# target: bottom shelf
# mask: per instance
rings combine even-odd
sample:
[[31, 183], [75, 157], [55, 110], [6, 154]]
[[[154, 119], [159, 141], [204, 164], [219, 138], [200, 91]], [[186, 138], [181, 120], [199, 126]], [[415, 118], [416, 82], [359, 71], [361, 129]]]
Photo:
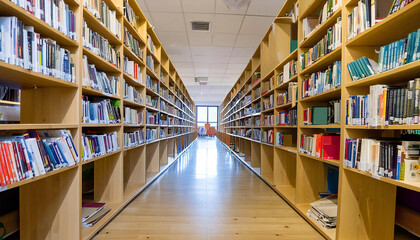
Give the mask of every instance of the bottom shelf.
[[274, 186], [274, 188], [284, 199], [290, 203], [288, 204], [295, 204], [295, 200], [296, 188], [292, 186], [288, 185], [280, 185], [278, 186]]
[[301, 217], [302, 216], [309, 222], [322, 234], [329, 239], [335, 239], [336, 237], [336, 228], [332, 229], [325, 229], [319, 222], [307, 215], [307, 211], [312, 208], [310, 204], [296, 204], [295, 207], [300, 213]]
[[113, 218], [124, 206], [124, 204], [122, 203], [106, 203], [106, 208], [109, 208], [110, 210], [106, 215], [93, 226], [91, 227], [82, 227], [82, 239], [90, 239], [102, 228], [107, 224], [109, 220]]

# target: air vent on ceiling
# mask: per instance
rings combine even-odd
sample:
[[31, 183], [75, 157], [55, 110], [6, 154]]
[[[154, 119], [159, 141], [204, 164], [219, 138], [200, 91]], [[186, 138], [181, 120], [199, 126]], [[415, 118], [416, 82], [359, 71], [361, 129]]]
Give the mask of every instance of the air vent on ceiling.
[[194, 31], [209, 32], [210, 30], [210, 22], [196, 21], [192, 21], [194, 22], [191, 22], [192, 31]]

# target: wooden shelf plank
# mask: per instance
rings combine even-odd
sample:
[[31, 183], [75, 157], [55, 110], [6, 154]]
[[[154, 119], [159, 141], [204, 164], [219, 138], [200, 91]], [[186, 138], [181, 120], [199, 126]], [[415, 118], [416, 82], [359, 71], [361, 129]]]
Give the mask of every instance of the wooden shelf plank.
[[112, 73], [116, 73], [120, 74], [121, 72], [121, 70], [114, 65], [104, 59], [92, 51], [85, 47], [83, 47], [83, 54], [87, 56], [89, 64], [95, 64], [95, 67], [98, 69], [96, 70]]
[[122, 44], [122, 41], [115, 35], [101, 22], [88, 10], [84, 6], [83, 9], [83, 17], [86, 23], [91, 30], [98, 33], [100, 35], [108, 40], [111, 45], [118, 46]]
[[78, 124], [41, 124], [33, 123], [35, 124], [28, 123], [25, 123], [21, 124], [0, 124], [0, 130], [2, 131], [15, 130], [39, 130], [58, 129], [73, 129], [78, 128]]
[[315, 160], [317, 161], [326, 163], [332, 165], [336, 166], [340, 166], [340, 162], [339, 160], [335, 160], [325, 159], [313, 156], [299, 152], [299, 156]]
[[324, 101], [328, 100], [328, 101], [341, 98], [341, 86], [339, 86], [339, 87], [331, 89], [313, 96], [307, 97], [299, 100], [302, 102], [317, 101]]
[[334, 50], [326, 55], [322, 57], [312, 64], [308, 66], [303, 70], [300, 73], [301, 76], [307, 75], [321, 70], [324, 70], [329, 66], [333, 65], [334, 62], [337, 61], [341, 60], [341, 52], [342, 46], [340, 46]]

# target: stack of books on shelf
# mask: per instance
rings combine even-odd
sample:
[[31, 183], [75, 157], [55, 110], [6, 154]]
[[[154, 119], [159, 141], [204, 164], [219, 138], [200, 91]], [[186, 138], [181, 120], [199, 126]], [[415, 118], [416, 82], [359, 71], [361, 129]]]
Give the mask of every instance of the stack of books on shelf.
[[83, 123], [106, 124], [110, 124], [119, 123], [121, 119], [119, 105], [120, 107], [120, 101], [118, 100], [103, 99], [103, 98], [87, 96], [83, 96], [82, 103]]
[[146, 75], [146, 86], [150, 89], [156, 93], [159, 93], [159, 87], [158, 80], [154, 79], [153, 79], [148, 75]]
[[414, 80], [410, 80], [406, 87], [396, 86], [398, 87], [391, 87], [387, 85], [374, 85], [370, 86], [370, 94], [366, 95], [360, 95], [350, 96], [346, 103], [346, 125], [365, 125], [375, 127], [392, 125], [419, 124], [419, 116], [420, 86], [420, 78]]
[[59, 0], [51, 1], [53, 0], [45, 1], [30, 1], [14, 0], [10, 0], [15, 4], [24, 9], [29, 13], [33, 15], [37, 18], [45, 22], [49, 25], [61, 32], [73, 40], [77, 40], [76, 27], [76, 18], [74, 12], [69, 9], [69, 5], [63, 0]]
[[259, 141], [261, 141], [261, 130], [257, 129], [253, 129], [252, 132], [253, 133], [252, 136], [253, 139]]
[[150, 107], [157, 108], [158, 106], [157, 107], [159, 100], [158, 98], [153, 98], [152, 96], [148, 95], [146, 95], [146, 105]]
[[283, 75], [282, 73], [283, 79], [281, 83], [285, 83], [289, 82], [290, 79], [296, 75], [297, 75], [297, 61], [293, 60], [287, 63], [283, 66]]
[[379, 53], [378, 60], [378, 64], [374, 60], [363, 57], [347, 64], [347, 66], [351, 79], [354, 81], [380, 73], [385, 72], [416, 61], [420, 60], [420, 28], [418, 31], [410, 33], [407, 38], [402, 39], [381, 47]]
[[341, 61], [336, 61], [333, 66], [329, 66], [327, 70], [313, 73], [307, 78], [302, 80], [302, 98], [311, 97], [309, 96], [314, 96], [323, 92], [339, 87], [341, 84]]
[[370, 0], [362, 0], [350, 11], [352, 12], [348, 15], [347, 38], [349, 39], [353, 38], [371, 27], [393, 13], [401, 9], [413, 1], [411, 0], [403, 0], [405, 1], [395, 0], [378, 1]]
[[123, 136], [123, 140], [124, 148], [128, 148], [140, 145], [144, 143], [144, 135], [143, 131], [139, 130], [132, 132], [125, 132]]
[[264, 117], [264, 121], [263, 126], [273, 126], [274, 122], [274, 115], [270, 114], [269, 115], [265, 115]]
[[120, 150], [118, 142], [117, 132], [113, 132], [109, 133], [97, 133], [91, 132], [93, 133], [82, 134], [82, 146], [83, 144], [82, 153], [82, 160], [84, 161], [107, 154]]
[[275, 139], [276, 141], [276, 146], [292, 146], [293, 142], [293, 137], [292, 133], [288, 132], [277, 132], [276, 135]]
[[123, 1], [124, 9], [124, 15], [130, 24], [134, 27], [136, 27], [137, 16], [135, 14], [133, 10], [127, 0], [125, 0]]
[[294, 109], [280, 111], [276, 117], [275, 115], [275, 122], [277, 126], [297, 126], [297, 110], [296, 108]]
[[420, 182], [420, 164], [419, 160], [420, 154], [420, 142], [412, 141], [400, 141], [400, 139], [379, 140], [373, 139], [355, 139], [347, 138], [345, 144], [344, 166], [357, 169], [361, 171], [369, 172], [373, 175], [409, 182]]
[[303, 121], [305, 125], [326, 125], [332, 123], [339, 124], [340, 120], [340, 113], [341, 107], [340, 109], [341, 100], [330, 101], [330, 106], [315, 106], [308, 108], [304, 109], [303, 117]]
[[106, 1], [88, 0], [83, 0], [84, 7], [86, 7], [98, 20], [116, 36], [120, 39], [121, 31], [121, 25], [117, 19], [116, 16], [116, 11], [112, 10], [110, 10], [109, 6], [104, 2]]
[[107, 214], [110, 210], [109, 208], [106, 208], [106, 203], [90, 202], [83, 202], [82, 205], [82, 226], [85, 227], [91, 227], [93, 226]]
[[328, 29], [327, 35], [317, 43], [314, 47], [310, 48], [307, 52], [300, 55], [300, 61], [302, 70], [311, 65], [324, 56], [328, 54], [336, 49], [341, 46], [342, 41], [341, 17], [339, 17], [336, 24], [332, 27]]
[[261, 136], [261, 141], [265, 143], [273, 144], [274, 135], [274, 131], [272, 130], [263, 130]]
[[133, 53], [142, 60], [143, 58], [143, 51], [140, 47], [140, 45], [139, 41], [132, 36], [125, 27], [124, 29], [124, 44], [129, 48], [130, 48]]
[[146, 141], [149, 142], [157, 140], [157, 129], [146, 129]]
[[113, 46], [109, 43], [108, 39], [105, 38], [98, 33], [91, 30], [87, 25], [85, 21], [83, 21], [83, 46], [87, 48], [110, 63], [118, 68], [120, 68], [120, 54], [117, 50], [115, 46]]
[[142, 96], [140, 92], [136, 90], [136, 89], [125, 82], [125, 79], [123, 82], [123, 95], [124, 99], [126, 99], [140, 104], [144, 104], [144, 101]]
[[129, 57], [124, 57], [124, 62], [123, 69], [124, 73], [128, 74], [140, 83], [142, 82], [142, 75], [140, 65], [138, 64], [134, 61], [131, 61], [127, 58]]
[[273, 77], [271, 78], [267, 81], [262, 82], [261, 85], [262, 85], [261, 88], [261, 93], [262, 97], [264, 95], [271, 90], [274, 89], [274, 81]]
[[72, 166], [79, 162], [79, 156], [71, 135], [69, 130], [50, 130], [46, 131], [29, 131], [25, 134], [13, 136], [6, 136], [0, 137], [0, 148], [2, 152], [2, 157], [0, 163], [0, 186], [4, 186], [27, 179], [41, 175], [63, 167]]
[[141, 125], [143, 122], [143, 114], [142, 112], [135, 109], [129, 108], [130, 107], [125, 107], [124, 109], [125, 113], [124, 122], [125, 124], [134, 125]]
[[41, 38], [40, 34], [35, 32], [33, 26], [26, 26], [16, 17], [0, 17], [0, 61], [1, 61], [50, 76], [75, 83], [76, 76], [75, 73], [75, 64], [69, 50], [61, 47], [54, 40], [46, 38]]
[[152, 70], [153, 71], [155, 71], [155, 65], [153, 57], [151, 55], [147, 55], [146, 58], [146, 66]]
[[336, 227], [337, 215], [337, 205], [338, 200], [336, 194], [334, 194], [327, 197], [321, 199], [312, 203], [311, 204], [311, 209], [308, 210], [307, 214], [318, 222], [320, 222], [323, 227], [327, 229], [335, 228]]
[[150, 124], [155, 125], [159, 124], [159, 113], [155, 112], [149, 112], [147, 109], [146, 112], [146, 124]]
[[274, 94], [270, 94], [269, 97], [263, 99], [262, 102], [263, 102], [263, 106], [264, 110], [268, 110], [273, 108], [274, 106]]
[[151, 52], [154, 53], [155, 53], [155, 46], [153, 42], [152, 38], [148, 33], [147, 38], [147, 45]]
[[330, 17], [340, 8], [342, 4], [341, 0], [330, 0], [326, 1], [318, 15], [318, 17], [307, 17], [302, 20], [302, 25], [303, 39], [305, 39], [310, 36], [312, 32], [316, 29]]
[[288, 86], [288, 89], [284, 92], [279, 92], [279, 94], [277, 96], [277, 106], [279, 106], [290, 103], [297, 100], [297, 90], [298, 92], [297, 82], [290, 82]]
[[107, 77], [106, 73], [97, 71], [95, 65], [93, 64], [88, 64], [88, 60], [86, 56], [83, 56], [83, 70], [82, 85], [84, 86], [88, 86], [94, 89], [101, 91], [106, 94], [117, 95], [119, 95], [119, 81], [118, 77], [112, 76]]
[[340, 146], [338, 143], [340, 142], [340, 135], [332, 134], [302, 134], [300, 144], [300, 152], [309, 155], [324, 159], [335, 160], [339, 160]]

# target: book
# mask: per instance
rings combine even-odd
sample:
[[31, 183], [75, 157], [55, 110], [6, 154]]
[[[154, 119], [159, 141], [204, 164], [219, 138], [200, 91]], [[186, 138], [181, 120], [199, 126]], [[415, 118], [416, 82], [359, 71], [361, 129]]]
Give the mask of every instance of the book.
[[310, 97], [341, 86], [341, 61], [336, 61], [333, 66], [329, 66], [326, 71], [321, 71], [313, 73], [309, 77], [302, 80], [302, 98]]
[[87, 58], [84, 54], [83, 59], [83, 70], [82, 85], [84, 86], [88, 86], [94, 89], [101, 90], [104, 94], [119, 95], [119, 81], [118, 77], [112, 76], [108, 76], [105, 72], [97, 71], [95, 65], [93, 64], [89, 64]]
[[92, 227], [94, 225], [106, 215], [110, 210], [110, 209], [105, 207], [99, 211], [86, 221], [84, 222], [82, 222], [82, 226], [85, 227]]
[[83, 4], [86, 9], [90, 12], [107, 28], [116, 36], [120, 39], [121, 31], [121, 25], [118, 20], [117, 18], [116, 11], [110, 9], [108, 5], [107, 5], [105, 1], [89, 0], [83, 0]]
[[143, 115], [142, 111], [139, 111], [135, 109], [133, 109], [129, 107], [124, 107], [124, 122], [125, 124], [134, 125], [139, 125], [143, 124]]
[[117, 132], [104, 133], [88, 132], [87, 134], [85, 133], [82, 134], [82, 160], [85, 161], [89, 160], [95, 157], [101, 156], [113, 152], [120, 150], [118, 139]]
[[142, 60], [143, 60], [143, 51], [140, 46], [139, 40], [138, 40], [134, 37], [128, 32], [127, 28], [124, 28], [124, 44], [138, 57]]
[[143, 144], [145, 140], [144, 137], [144, 132], [140, 130], [136, 130], [138, 131], [130, 132], [124, 132], [123, 137], [123, 142], [124, 148], [128, 148], [136, 146]]
[[125, 56], [123, 60], [123, 72], [131, 76], [136, 81], [140, 83], [142, 83], [142, 77], [141, 68], [139, 64], [134, 61], [130, 61], [128, 57]]
[[340, 145], [335, 143], [340, 142], [340, 135], [336, 134], [301, 134], [301, 140], [299, 150], [302, 153], [320, 158], [324, 159], [337, 160], [339, 159]]
[[120, 101], [118, 100], [105, 99], [100, 97], [87, 96], [83, 96], [82, 103], [82, 117], [83, 123], [100, 124], [112, 124], [119, 123], [121, 118], [119, 104], [120, 106]]
[[295, 107], [294, 109], [286, 110], [279, 111], [278, 115], [276, 116], [275, 117], [275, 124], [278, 126], [297, 126], [297, 110]]
[[88, 202], [83, 202], [82, 205], [82, 221], [83, 223], [87, 221], [97, 213], [103, 209], [106, 205], [106, 203]]
[[141, 104], [144, 104], [144, 100], [140, 92], [134, 87], [130, 85], [124, 80], [123, 81], [123, 95], [124, 99]]
[[336, 223], [338, 210], [338, 198], [336, 194], [334, 194], [327, 197], [321, 199], [312, 203], [311, 204], [311, 209], [308, 210], [307, 215], [311, 217], [321, 224], [324, 228], [329, 229], [334, 228], [336, 227]]

